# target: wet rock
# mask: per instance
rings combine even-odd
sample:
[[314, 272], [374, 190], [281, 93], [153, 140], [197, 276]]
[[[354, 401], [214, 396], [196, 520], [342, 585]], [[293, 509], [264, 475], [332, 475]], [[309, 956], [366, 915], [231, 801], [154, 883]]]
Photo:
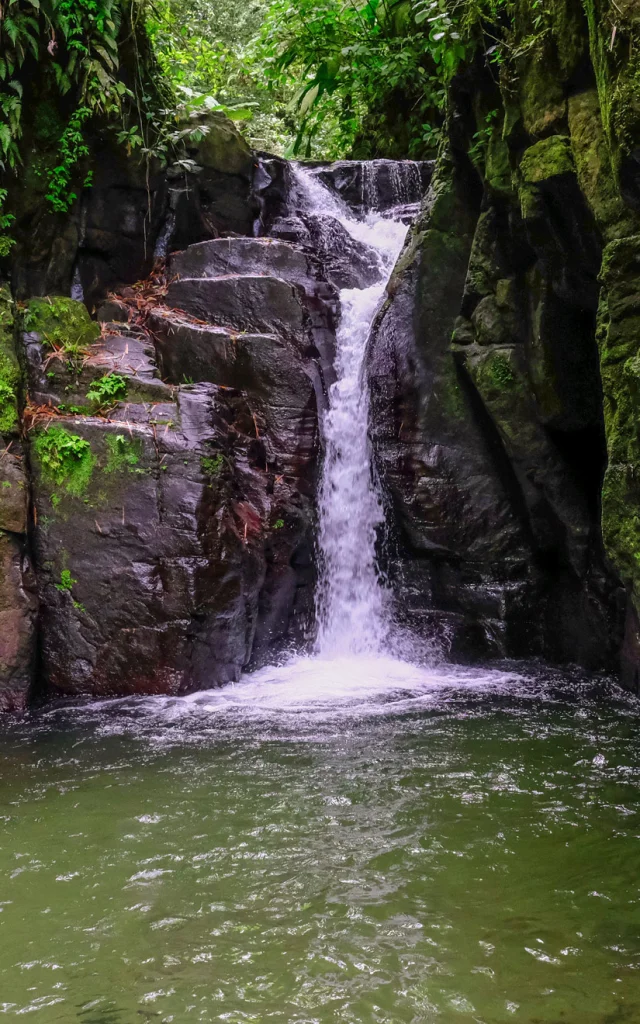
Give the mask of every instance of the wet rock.
[[[401, 589], [404, 618], [420, 621], [433, 610], [452, 615], [442, 627], [442, 644], [464, 657], [540, 653], [552, 659], [578, 660], [588, 665], [606, 664], [616, 641], [614, 586], [601, 559], [593, 519], [598, 482], [599, 428], [594, 349], [588, 345], [590, 312], [579, 305], [592, 264], [593, 224], [581, 198], [576, 213], [566, 210], [561, 221], [542, 204], [536, 234], [511, 203], [498, 196], [473, 207], [473, 185], [465, 176], [464, 165], [455, 161], [442, 169], [389, 286], [390, 299], [379, 318], [371, 344], [369, 367], [372, 392], [371, 427], [378, 464], [398, 533], [388, 572]], [[578, 237], [576, 225], [582, 225], [581, 258], [561, 283], [556, 274], [558, 253]], [[576, 187], [574, 170], [544, 171], [537, 180], [546, 188], [555, 177]], [[581, 458], [582, 444], [592, 446], [594, 473]], [[560, 140], [563, 157], [569, 160], [566, 141]], [[405, 579], [414, 581], [407, 595]]]
[[100, 305], [96, 312], [96, 318], [98, 322], [110, 323], [117, 322], [128, 322], [130, 314], [130, 309], [125, 303], [115, 299], [110, 299]]
[[219, 279], [184, 278], [172, 282], [167, 293], [167, 302], [170, 306], [184, 310], [195, 317], [215, 323], [232, 325], [238, 329], [268, 329], [272, 325], [295, 337], [303, 337], [307, 320], [303, 303], [297, 289], [276, 277], [230, 275]]
[[0, 456], [0, 530], [19, 535], [27, 535], [27, 519], [29, 488], [23, 450], [19, 444], [13, 443], [4, 448]]
[[430, 183], [434, 168], [433, 161], [396, 161], [379, 159], [371, 161], [340, 161], [320, 168], [314, 172], [324, 184], [328, 186], [354, 211], [360, 213], [366, 210], [384, 211], [394, 207], [420, 202]]
[[[36, 646], [35, 621], [37, 604], [34, 592], [34, 580], [22, 537], [0, 530], [0, 711], [17, 711], [25, 708], [33, 688]], [[0, 491], [0, 503], [4, 499]]]

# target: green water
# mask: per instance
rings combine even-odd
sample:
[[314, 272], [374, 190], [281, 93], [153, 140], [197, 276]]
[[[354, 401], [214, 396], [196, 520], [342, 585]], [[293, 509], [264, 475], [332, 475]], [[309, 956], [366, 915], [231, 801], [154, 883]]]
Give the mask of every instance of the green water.
[[357, 695], [333, 706], [331, 700], [290, 702], [225, 704], [223, 700], [135, 702], [44, 711], [2, 728], [0, 771], [0, 1013], [12, 1017], [29, 1012], [37, 1023], [127, 1024], [138, 1021], [305, 1022], [607, 1024], [640, 1021], [640, 705], [608, 685], [572, 679], [505, 679], [504, 684], [468, 688], [466, 679], [445, 688]]

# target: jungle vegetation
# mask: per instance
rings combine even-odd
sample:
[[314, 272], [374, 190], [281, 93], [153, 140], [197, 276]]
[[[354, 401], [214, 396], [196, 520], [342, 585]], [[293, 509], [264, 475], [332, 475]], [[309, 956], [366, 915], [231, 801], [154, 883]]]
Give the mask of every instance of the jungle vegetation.
[[[92, 184], [88, 135], [96, 124], [107, 125], [123, 147], [166, 162], [175, 159], [186, 136], [200, 132], [199, 114], [218, 107], [243, 124], [243, 130], [256, 148], [302, 158], [425, 156], [434, 151], [442, 119], [448, 80], [471, 51], [493, 37], [486, 30], [508, 16], [511, 0], [0, 0], [0, 258], [11, 249], [11, 214], [2, 210], [10, 175], [19, 174], [25, 147], [54, 146], [55, 154], [44, 169], [47, 201], [55, 212], [68, 211], [82, 188]], [[502, 50], [496, 44], [490, 59], [499, 64]]]

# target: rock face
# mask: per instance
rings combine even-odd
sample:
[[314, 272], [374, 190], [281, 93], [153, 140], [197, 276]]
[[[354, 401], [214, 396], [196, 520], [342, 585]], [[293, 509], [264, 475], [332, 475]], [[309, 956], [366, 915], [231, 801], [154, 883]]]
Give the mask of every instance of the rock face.
[[306, 302], [313, 306], [313, 282], [301, 273], [307, 268], [302, 253], [275, 242], [281, 265], [273, 268], [291, 280], [256, 274], [226, 275], [230, 263], [240, 268], [244, 245], [262, 246], [245, 238], [199, 244], [176, 257], [175, 266], [197, 276], [172, 281], [167, 298], [183, 312], [156, 302], [145, 333], [129, 324], [107, 324], [101, 334], [81, 305], [67, 298], [31, 300], [22, 317], [21, 342], [31, 403], [29, 441], [33, 508], [32, 549], [39, 594], [40, 682], [50, 694], [180, 693], [235, 680], [246, 665], [274, 656], [283, 642], [304, 642], [313, 603], [313, 513], [318, 457], [318, 395], [323, 395], [323, 379]]
[[[379, 277], [378, 254], [345, 231], [341, 209], [390, 211], [412, 226], [368, 343], [372, 443], [389, 513], [382, 559], [408, 627], [438, 637], [457, 659], [534, 655], [597, 669], [619, 664], [627, 686], [640, 688], [640, 190], [637, 73], [640, 31], [628, 4], [618, 5], [614, 33], [605, 3], [554, 0], [540, 32], [530, 4], [516, 2], [506, 31], [509, 57], [497, 68], [480, 50], [461, 67], [449, 87], [448, 114], [437, 164], [383, 161], [318, 164], [307, 181], [284, 159], [252, 153], [231, 123], [212, 114], [187, 167], [145, 169], [104, 141], [94, 183], [66, 219], [46, 214], [36, 167], [26, 161], [23, 190], [13, 202], [19, 245], [9, 288], [0, 291], [0, 710], [20, 709], [36, 694], [179, 693], [233, 680], [243, 671], [309, 639], [313, 626], [315, 499], [321, 453], [321, 418], [331, 382], [340, 288], [365, 287]], [[330, 189], [321, 216], [312, 197], [315, 180]], [[162, 257], [167, 279], [151, 271], [155, 257]]]
[[[393, 521], [390, 572], [409, 595], [408, 619], [434, 622], [460, 654], [536, 654], [595, 667], [616, 665], [622, 650], [623, 679], [637, 690], [640, 676], [637, 450], [638, 255], [640, 192], [635, 162], [640, 125], [632, 109], [622, 110], [635, 71], [624, 42], [612, 40], [602, 5], [591, 3], [586, 21], [578, 4], [555, 2], [546, 31], [535, 37], [528, 5], [516, 5], [508, 42], [515, 55], [501, 74], [499, 91], [489, 68], [479, 59], [456, 77], [451, 89], [447, 137], [427, 199], [389, 287], [389, 296], [370, 343], [369, 368], [373, 399], [371, 429]], [[622, 11], [617, 28], [627, 41], [637, 35], [637, 25]]]
[[[18, 300], [41, 295], [73, 295], [94, 307], [110, 289], [138, 281], [150, 272], [155, 257], [197, 241], [229, 233], [250, 234], [258, 208], [251, 191], [256, 158], [233, 123], [215, 111], [202, 119], [206, 134], [200, 143], [189, 146], [190, 170], [178, 165], [165, 170], [114, 145], [111, 133], [89, 140], [95, 156], [92, 188], [85, 189], [68, 217], [52, 213], [44, 197], [47, 187], [46, 169], [59, 159], [56, 149], [36, 134], [33, 147], [25, 147], [28, 159], [11, 196], [16, 221], [14, 233], [19, 241], [12, 271], [12, 291]], [[44, 113], [56, 124], [59, 115], [53, 109]]]

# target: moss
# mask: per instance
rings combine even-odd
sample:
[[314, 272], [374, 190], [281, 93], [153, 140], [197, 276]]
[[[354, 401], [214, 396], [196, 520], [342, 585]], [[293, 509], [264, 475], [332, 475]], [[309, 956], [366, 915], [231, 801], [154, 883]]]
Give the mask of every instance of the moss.
[[0, 288], [0, 433], [4, 434], [13, 432], [16, 428], [18, 423], [18, 393], [21, 374], [14, 347], [13, 330], [14, 321], [12, 300], [8, 288]]
[[50, 429], [39, 432], [33, 442], [33, 449], [39, 461], [42, 475], [46, 481], [60, 488], [70, 496], [78, 497], [85, 493], [91, 480], [96, 462], [89, 441], [60, 427], [50, 427]]
[[[640, 136], [640, 28], [635, 4], [627, 1], [615, 5], [613, 16], [610, 4], [604, 0], [583, 0], [588, 21], [590, 53], [595, 74], [600, 104], [602, 125], [608, 144], [614, 176], [618, 179], [622, 161], [625, 155], [632, 153], [637, 147]], [[615, 25], [615, 35], [611, 29]]]
[[461, 420], [466, 417], [467, 409], [463, 391], [459, 381], [457, 369], [454, 360], [449, 356], [444, 373], [438, 378], [437, 393], [439, 403], [447, 418]]
[[200, 461], [202, 471], [205, 476], [214, 479], [219, 476], [222, 471], [224, 464], [224, 457], [220, 454], [213, 456], [203, 456]]
[[145, 471], [137, 467], [143, 453], [142, 441], [138, 439], [130, 439], [122, 434], [108, 434], [105, 439], [107, 451], [107, 461], [103, 472], [108, 474], [121, 472], [140, 473]]
[[522, 40], [520, 48], [526, 52], [525, 60], [521, 59], [517, 62], [521, 112], [525, 129], [532, 136], [539, 136], [553, 130], [564, 117], [566, 109], [566, 104], [553, 48], [548, 37], [538, 34]]
[[599, 347], [603, 396], [603, 406], [608, 455], [608, 465], [602, 490], [602, 532], [606, 551], [624, 582], [634, 587], [636, 599], [640, 596], [640, 523], [638, 516], [640, 508], [640, 296], [637, 285], [640, 268], [640, 235], [614, 241], [605, 248], [600, 277], [602, 285], [596, 335]]
[[16, 428], [18, 420], [17, 401], [17, 392], [20, 376], [18, 366], [8, 357], [0, 351], [0, 434], [11, 433]]
[[575, 173], [575, 165], [572, 152], [570, 139], [566, 136], [555, 135], [535, 143], [524, 152], [520, 165], [520, 174], [523, 181], [528, 184], [536, 184], [554, 176], [569, 173]]
[[512, 369], [509, 359], [505, 356], [499, 353], [495, 353], [485, 364], [485, 372], [494, 388], [501, 390], [512, 388], [516, 382], [516, 378]]
[[90, 345], [95, 342], [100, 335], [100, 326], [90, 319], [87, 309], [82, 303], [67, 297], [48, 297], [31, 299], [23, 315], [23, 325], [25, 330], [39, 334], [43, 343], [55, 350], [62, 351], [72, 356], [86, 353]]
[[485, 178], [489, 187], [496, 191], [507, 192], [511, 190], [512, 177], [508, 145], [500, 132], [496, 131], [491, 134], [487, 144], [485, 159]]
[[629, 465], [625, 466], [615, 465], [607, 469], [603, 483], [602, 498], [602, 532], [604, 545], [623, 581], [634, 587], [637, 600], [640, 583], [640, 466]]
[[46, 100], [40, 102], [35, 109], [33, 117], [33, 128], [35, 137], [41, 142], [57, 144], [65, 127], [65, 122], [60, 116], [59, 112], [56, 105], [50, 101]]
[[597, 91], [593, 89], [572, 96], [569, 100], [569, 119], [571, 143], [579, 184], [606, 242], [634, 232], [638, 218], [625, 206], [616, 183], [609, 150], [602, 123]]

